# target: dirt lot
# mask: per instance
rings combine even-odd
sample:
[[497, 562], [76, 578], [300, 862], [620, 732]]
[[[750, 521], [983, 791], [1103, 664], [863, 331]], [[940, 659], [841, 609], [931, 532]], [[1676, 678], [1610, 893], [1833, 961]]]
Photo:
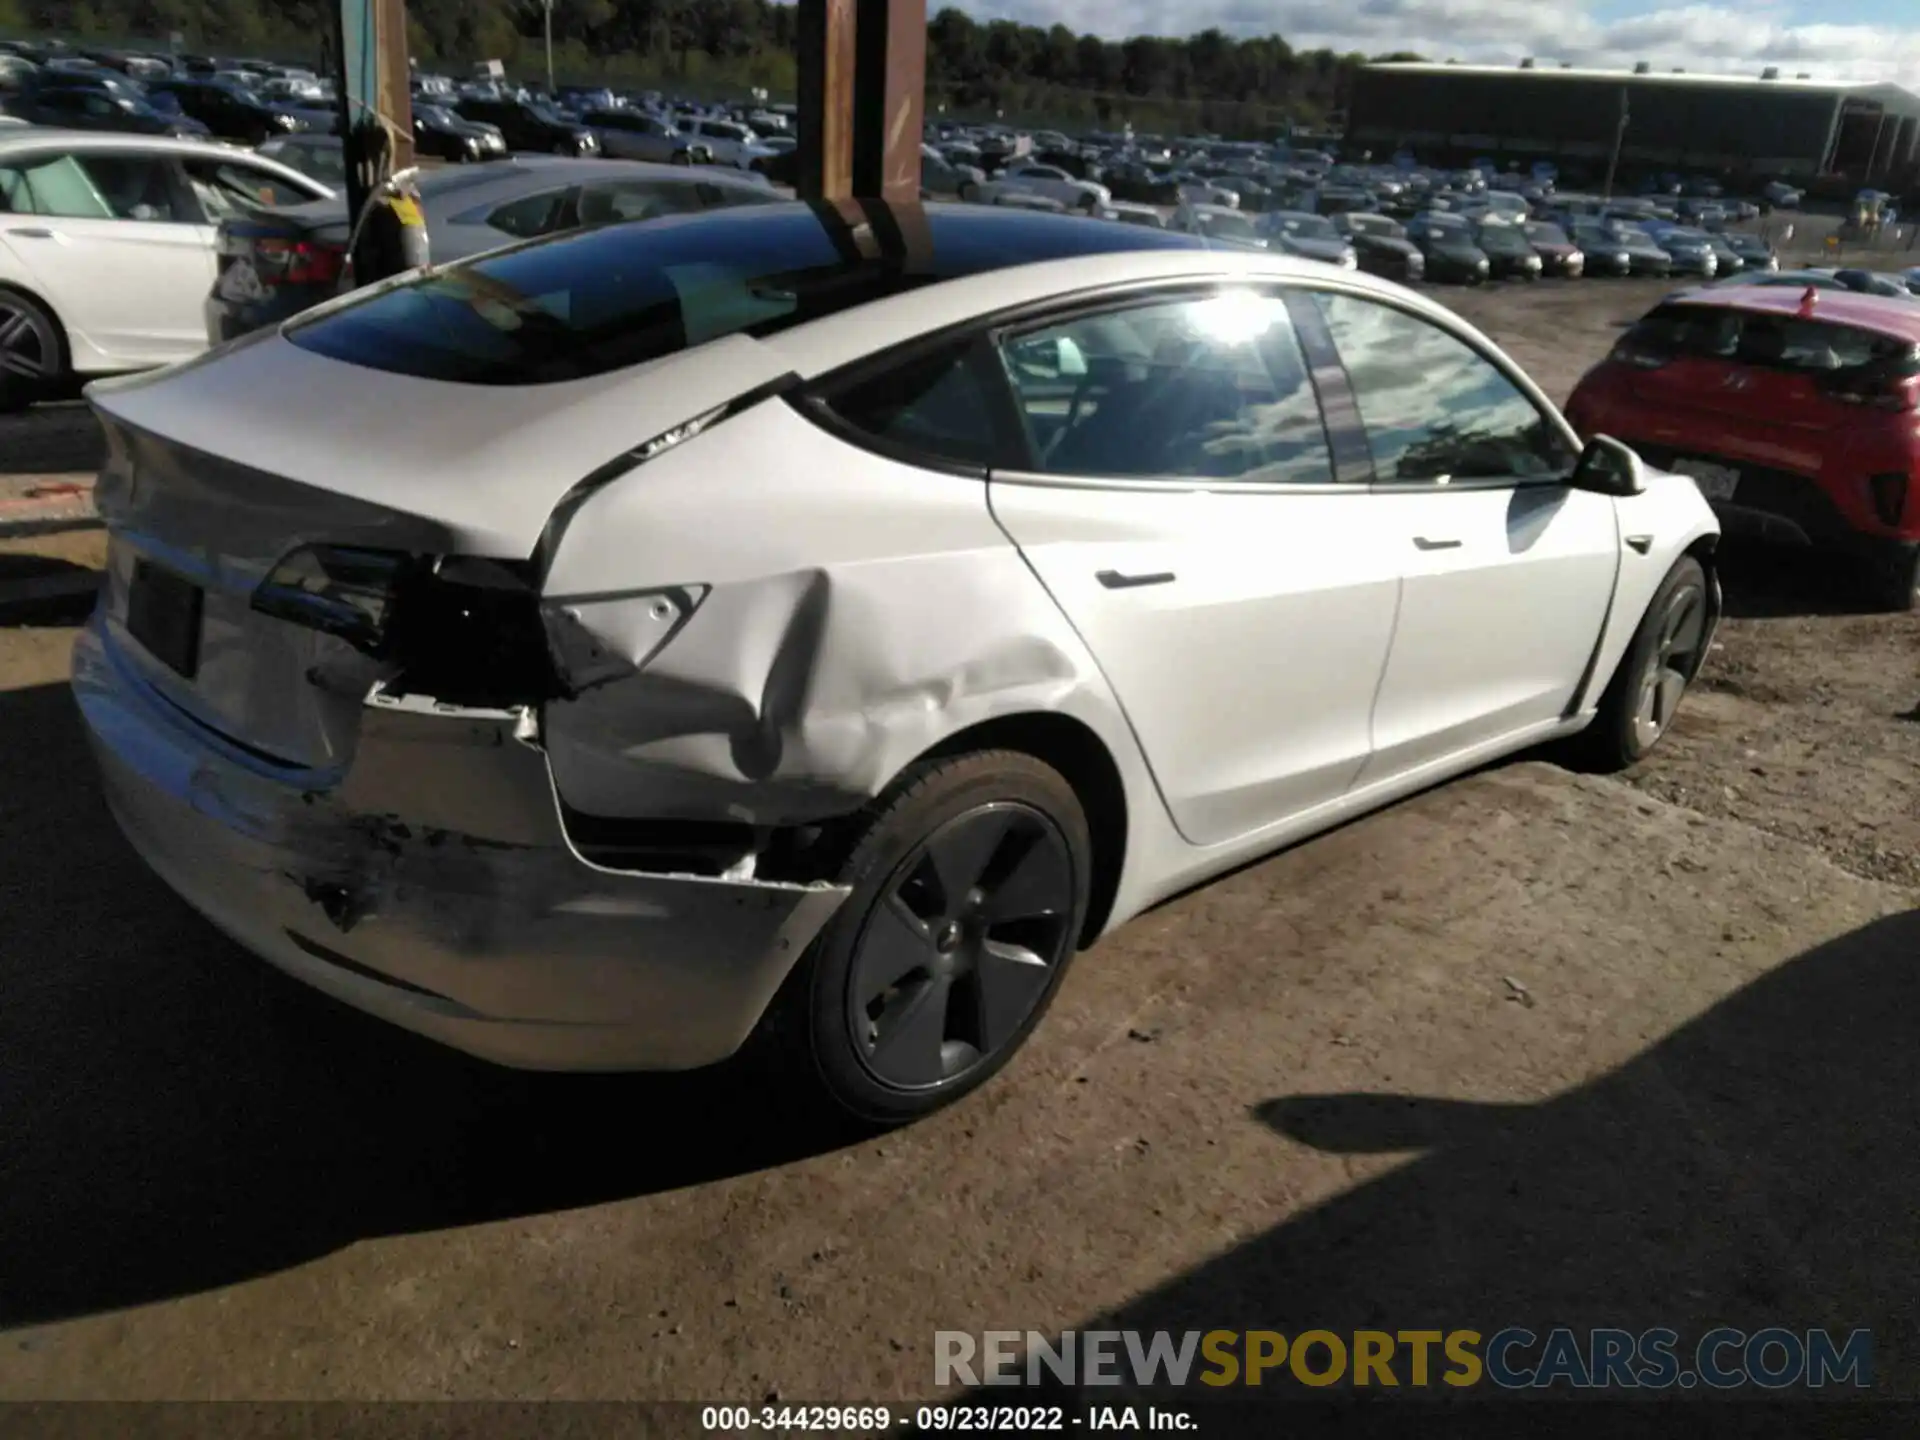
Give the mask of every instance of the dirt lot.
[[[1667, 744], [1626, 781], [1581, 779], [1529, 758], [1426, 795], [1168, 904], [1082, 958], [1031, 1052], [982, 1096], [906, 1133], [841, 1149], [770, 1123], [765, 1080], [744, 1074], [659, 1078], [522, 1077], [473, 1064], [330, 1005], [234, 950], [133, 862], [102, 809], [62, 680], [69, 631], [15, 624], [0, 633], [0, 854], [0, 994], [0, 1397], [642, 1397], [853, 1402], [930, 1393], [933, 1330], [1088, 1326], [1328, 1328], [1529, 1325], [1872, 1327], [1880, 1390], [1920, 1395], [1911, 1294], [1920, 1230], [1912, 1109], [1920, 1074], [1920, 619], [1850, 615], [1834, 577], [1775, 556], [1738, 554], [1722, 645]], [[1599, 283], [1448, 295], [1560, 393], [1659, 288]], [[44, 563], [97, 564], [96, 539], [21, 544]]]

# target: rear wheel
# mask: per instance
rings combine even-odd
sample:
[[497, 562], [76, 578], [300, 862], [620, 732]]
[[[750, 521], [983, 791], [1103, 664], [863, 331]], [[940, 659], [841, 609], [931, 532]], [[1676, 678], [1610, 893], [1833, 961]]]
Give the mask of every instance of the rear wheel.
[[1591, 725], [1568, 743], [1569, 758], [1580, 768], [1610, 773], [1630, 767], [1646, 756], [1667, 732], [1686, 690], [1705, 659], [1711, 611], [1709, 581], [1700, 560], [1688, 555], [1677, 562], [1660, 585], [1609, 685]]
[[1091, 874], [1091, 843], [1083, 810], [1071, 786], [1053, 769], [1018, 751], [991, 751], [925, 764], [908, 773], [873, 809], [837, 878], [853, 892], [792, 974], [767, 1019], [786, 1062], [812, 1075], [835, 1108], [869, 1123], [898, 1124], [932, 1112], [976, 1088], [1001, 1069], [1039, 1023], [1075, 951], [1086, 912]]
[[1869, 597], [1878, 609], [1888, 613], [1905, 613], [1920, 608], [1920, 542], [1888, 542], [1879, 548], [1865, 575]]
[[64, 376], [67, 362], [59, 324], [41, 304], [21, 293], [0, 288], [0, 413], [18, 411], [50, 393]]
[[974, 202], [978, 197], [978, 188], [972, 181], [965, 181], [959, 187], [957, 193], [959, 199], [963, 202]]

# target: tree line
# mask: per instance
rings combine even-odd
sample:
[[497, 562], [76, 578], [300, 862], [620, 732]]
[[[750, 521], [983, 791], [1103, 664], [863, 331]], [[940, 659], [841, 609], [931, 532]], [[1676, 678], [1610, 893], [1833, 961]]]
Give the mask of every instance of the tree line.
[[[1361, 54], [1295, 49], [1278, 35], [1238, 38], [1213, 29], [1183, 38], [1141, 36], [1115, 41], [1057, 25], [1045, 28], [1003, 20], [982, 22], [957, 9], [944, 7], [930, 18], [927, 55], [928, 111], [960, 118], [1208, 130], [1220, 133], [1265, 133], [1289, 122], [1311, 124], [1343, 109]], [[641, 84], [718, 97], [756, 87], [789, 99], [794, 86], [795, 9], [769, 0], [554, 0], [552, 20], [556, 77], [562, 81]], [[0, 0], [0, 34], [57, 36], [82, 43], [164, 47], [175, 33], [186, 48], [317, 63], [333, 11], [331, 0]], [[460, 71], [476, 60], [499, 59], [518, 77], [544, 78], [546, 16], [540, 0], [408, 0], [410, 44], [420, 68]]]

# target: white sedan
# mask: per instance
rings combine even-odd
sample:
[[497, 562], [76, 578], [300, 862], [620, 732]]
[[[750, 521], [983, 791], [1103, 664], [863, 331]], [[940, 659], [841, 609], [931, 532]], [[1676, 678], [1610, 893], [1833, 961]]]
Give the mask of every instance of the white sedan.
[[377, 286], [174, 370], [91, 387], [110, 450], [96, 493], [111, 536], [106, 588], [75, 652], [74, 684], [115, 814], [148, 863], [220, 928], [272, 963], [347, 1003], [496, 1062], [535, 1068], [687, 1068], [724, 1060], [756, 1036], [831, 1102], [883, 1124], [931, 1111], [993, 1075], [1038, 1023], [1075, 951], [1181, 889], [1508, 753], [1563, 740], [1589, 765], [1620, 768], [1654, 747], [1709, 647], [1719, 611], [1715, 519], [1692, 481], [1652, 471], [1611, 440], [1581, 446], [1555, 407], [1495, 346], [1444, 308], [1377, 278], [1140, 227], [967, 205], [836, 211], [786, 202], [603, 227], [500, 251]]
[[1013, 195], [1033, 196], [1052, 201], [1066, 208], [1092, 213], [1111, 204], [1111, 194], [1107, 187], [1094, 182], [1076, 178], [1060, 167], [1033, 162], [1017, 162], [976, 187], [968, 197], [988, 203], [1000, 203], [1002, 197]]
[[0, 412], [58, 393], [69, 379], [149, 368], [192, 357], [207, 344], [203, 305], [216, 273], [215, 241], [220, 221], [263, 207], [329, 197], [331, 189], [276, 161], [214, 142], [26, 127], [0, 130]]

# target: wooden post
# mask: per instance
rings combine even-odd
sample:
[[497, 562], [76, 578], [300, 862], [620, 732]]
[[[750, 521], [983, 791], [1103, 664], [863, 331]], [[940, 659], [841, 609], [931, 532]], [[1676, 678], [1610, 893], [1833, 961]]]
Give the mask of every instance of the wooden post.
[[796, 190], [802, 199], [819, 201], [843, 199], [853, 194], [854, 78], [856, 53], [854, 0], [797, 0], [797, 50], [798, 129]]
[[[359, 216], [368, 196], [387, 175], [414, 163], [405, 0], [337, 0], [340, 127], [345, 151], [349, 214]], [[379, 116], [392, 124], [390, 153], [380, 140]]]
[[857, 0], [852, 173], [853, 194], [895, 202], [917, 203], [920, 193], [927, 21], [925, 0]]

